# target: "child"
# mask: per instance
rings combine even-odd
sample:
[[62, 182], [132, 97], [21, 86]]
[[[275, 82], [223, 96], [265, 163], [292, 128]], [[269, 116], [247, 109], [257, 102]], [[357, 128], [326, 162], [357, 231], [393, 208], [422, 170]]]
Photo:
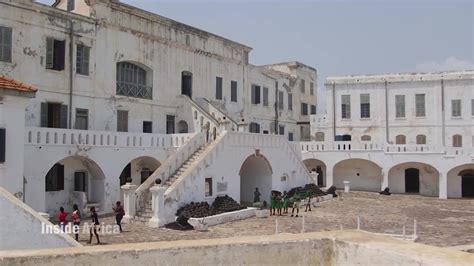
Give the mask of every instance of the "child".
[[274, 192], [272, 190], [271, 194], [270, 205], [270, 216], [273, 215], [275, 215], [276, 201], [276, 197]]
[[311, 211], [311, 198], [310, 193], [306, 193], [307, 200], [305, 208], [305, 212], [309, 211], [307, 210]]
[[295, 208], [297, 210], [295, 218], [296, 217], [298, 217], [299, 212], [299, 208], [300, 198], [298, 194], [299, 193], [295, 193], [295, 194], [292, 198], [292, 212], [291, 217], [295, 216], [294, 215]]
[[280, 192], [276, 193], [276, 207], [275, 205], [277, 212], [277, 213], [280, 217], [282, 215], [282, 211], [283, 203], [281, 195], [278, 193]]
[[284, 191], [283, 200], [283, 212], [284, 214], [288, 214], [288, 209], [289, 199], [288, 195], [286, 191]]
[[97, 244], [101, 244], [100, 243], [99, 237], [97, 233], [97, 228], [100, 224], [98, 218], [98, 216], [96, 212], [95, 207], [91, 207], [90, 210], [91, 212], [92, 226], [90, 230], [90, 239], [88, 243], [91, 244], [92, 242], [93, 232], [95, 235], [97, 240]]
[[73, 206], [73, 210], [74, 210], [72, 214], [73, 223], [74, 227], [74, 232], [78, 232], [76, 233], [75, 234], [75, 240], [78, 241], [78, 235], [79, 237], [78, 231], [79, 233], [80, 217], [80, 212], [77, 204], [74, 204]]
[[120, 231], [120, 233], [122, 233], [122, 229], [121, 222], [122, 219], [125, 214], [123, 207], [121, 206], [121, 202], [119, 201], [116, 202], [116, 206], [117, 207], [113, 208], [115, 214], [117, 226], [118, 224]]
[[69, 213], [65, 212], [63, 207], [60, 207], [60, 211], [58, 215], [59, 224], [62, 231], [65, 231], [65, 226], [66, 226], [68, 222], [67, 219], [68, 214]]

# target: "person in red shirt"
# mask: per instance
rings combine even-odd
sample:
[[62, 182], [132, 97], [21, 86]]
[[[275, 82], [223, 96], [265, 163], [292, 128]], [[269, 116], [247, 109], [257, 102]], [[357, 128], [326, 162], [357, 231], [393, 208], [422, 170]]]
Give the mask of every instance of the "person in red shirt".
[[62, 207], [60, 207], [60, 211], [58, 215], [58, 218], [60, 227], [62, 230], [63, 231], [65, 230], [65, 226], [66, 226], [68, 222], [67, 219], [68, 213], [64, 211], [64, 208]]

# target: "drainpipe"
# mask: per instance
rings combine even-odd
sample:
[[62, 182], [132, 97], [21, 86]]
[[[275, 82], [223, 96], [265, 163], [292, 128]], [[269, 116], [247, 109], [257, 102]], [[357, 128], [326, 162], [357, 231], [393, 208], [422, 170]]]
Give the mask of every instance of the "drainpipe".
[[386, 143], [389, 143], [389, 116], [388, 111], [389, 113], [388, 96], [388, 83], [386, 79], [385, 82], [385, 110], [386, 128]]
[[[275, 111], [275, 123], [274, 128], [276, 136], [277, 135], [279, 135], [279, 130], [278, 132], [279, 127], [278, 122], [279, 115], [278, 114], [279, 94], [278, 87], [278, 81], [275, 81], [275, 97], [277, 100], [276, 99], [274, 107]], [[300, 139], [301, 141], [301, 137], [300, 135]], [[302, 133], [301, 131], [300, 133]]]
[[332, 92], [332, 96], [333, 100], [332, 104], [333, 108], [333, 138], [335, 142], [336, 138], [335, 140], [336, 134], [336, 114], [335, 97], [335, 81], [333, 81]]
[[72, 111], [73, 91], [73, 56], [74, 42], [73, 33], [74, 29], [73, 22], [72, 20], [69, 20], [70, 27], [69, 28], [69, 105], [68, 112], [69, 110], [68, 128], [71, 129], [72, 127]]
[[443, 147], [447, 146], [445, 144], [445, 105], [444, 88], [444, 80], [445, 79], [441, 78], [441, 102], [442, 120], [442, 143]]

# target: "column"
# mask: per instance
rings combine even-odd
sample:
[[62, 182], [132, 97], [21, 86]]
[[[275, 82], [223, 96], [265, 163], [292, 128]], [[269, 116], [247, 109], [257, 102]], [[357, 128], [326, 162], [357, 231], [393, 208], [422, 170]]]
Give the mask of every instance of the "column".
[[388, 178], [388, 174], [389, 170], [390, 169], [382, 168], [382, 172], [381, 173], [382, 177], [381, 190], [382, 191], [387, 187], [389, 186]]
[[134, 192], [135, 192], [137, 186], [130, 183], [126, 183], [125, 185], [121, 186], [124, 196], [124, 206], [125, 215], [123, 218], [123, 223], [129, 223], [131, 219], [133, 219], [134, 218], [136, 213], [135, 206], [136, 197]]
[[447, 174], [443, 172], [439, 172], [439, 198], [442, 199], [447, 199]]
[[152, 206], [153, 216], [148, 223], [148, 226], [154, 228], [160, 227], [165, 225], [166, 221], [164, 215], [165, 215], [164, 210], [164, 196], [166, 189], [165, 187], [159, 185], [155, 185], [149, 190], [152, 194]]
[[332, 186], [333, 184], [333, 166], [331, 165], [327, 165], [326, 168], [326, 188], [328, 188]]

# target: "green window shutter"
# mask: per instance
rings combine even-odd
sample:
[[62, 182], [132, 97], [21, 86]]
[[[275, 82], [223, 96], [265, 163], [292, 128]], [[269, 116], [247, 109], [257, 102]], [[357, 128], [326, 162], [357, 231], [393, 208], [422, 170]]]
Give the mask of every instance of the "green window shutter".
[[54, 43], [54, 39], [50, 38], [47, 38], [46, 41], [46, 68], [48, 69], [52, 69], [54, 65], [53, 60]]
[[40, 127], [48, 127], [48, 104], [44, 102], [42, 102], [41, 105], [41, 111], [40, 109], [41, 114], [40, 123]]

